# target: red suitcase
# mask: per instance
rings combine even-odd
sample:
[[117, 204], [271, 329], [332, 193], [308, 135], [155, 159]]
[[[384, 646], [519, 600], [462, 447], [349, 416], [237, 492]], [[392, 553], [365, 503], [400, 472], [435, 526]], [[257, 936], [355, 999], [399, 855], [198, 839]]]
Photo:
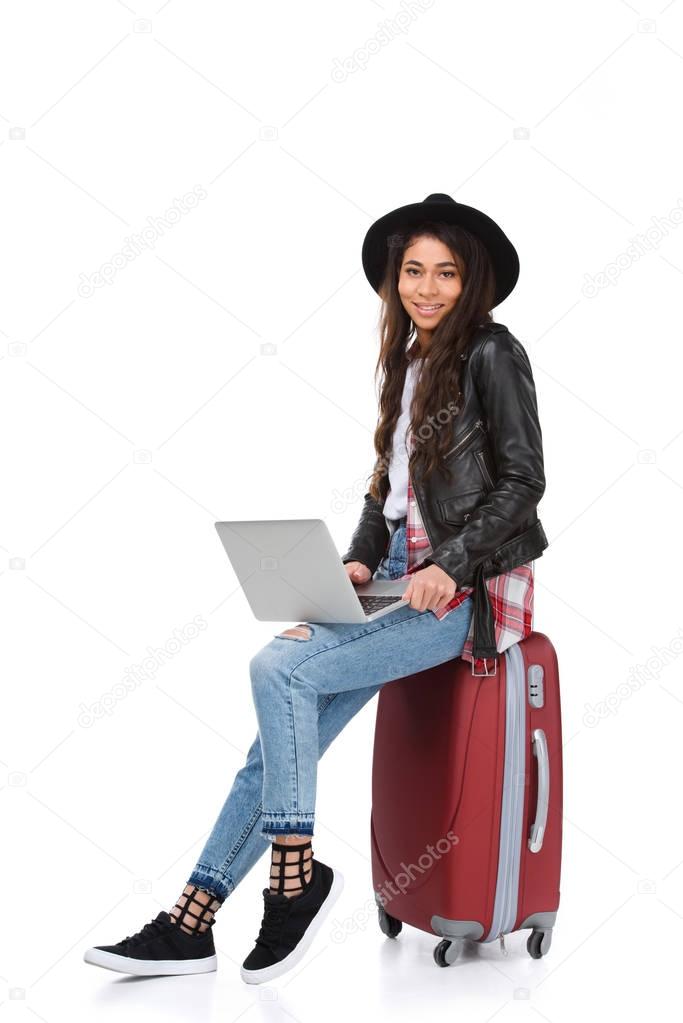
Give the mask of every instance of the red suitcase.
[[433, 951], [436, 964], [445, 967], [455, 960], [464, 940], [490, 942], [518, 929], [533, 928], [526, 945], [532, 958], [541, 958], [549, 949], [559, 901], [562, 816], [562, 754], [561, 715], [557, 658], [552, 643], [543, 633], [534, 632], [499, 655], [495, 675], [473, 676], [471, 665], [460, 658], [387, 684], [379, 692], [373, 753], [371, 833], [372, 875], [380, 926], [385, 935], [396, 938], [404, 922], [442, 938]]

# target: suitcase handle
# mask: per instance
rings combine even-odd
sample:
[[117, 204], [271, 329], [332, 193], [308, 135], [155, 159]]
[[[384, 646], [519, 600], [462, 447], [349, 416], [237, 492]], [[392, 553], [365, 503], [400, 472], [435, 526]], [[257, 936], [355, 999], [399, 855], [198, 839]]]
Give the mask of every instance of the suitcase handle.
[[547, 820], [549, 800], [550, 776], [550, 770], [547, 739], [545, 733], [541, 728], [533, 729], [532, 738], [532, 746], [533, 752], [537, 759], [538, 769], [538, 784], [536, 814], [534, 822], [531, 828], [528, 844], [531, 852], [538, 852], [542, 847]]

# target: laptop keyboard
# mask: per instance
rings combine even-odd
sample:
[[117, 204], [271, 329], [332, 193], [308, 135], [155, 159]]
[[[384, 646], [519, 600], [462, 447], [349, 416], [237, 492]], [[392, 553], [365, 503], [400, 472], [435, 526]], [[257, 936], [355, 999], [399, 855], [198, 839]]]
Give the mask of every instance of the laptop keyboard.
[[371, 614], [378, 610], [403, 599], [402, 595], [357, 595], [365, 614]]

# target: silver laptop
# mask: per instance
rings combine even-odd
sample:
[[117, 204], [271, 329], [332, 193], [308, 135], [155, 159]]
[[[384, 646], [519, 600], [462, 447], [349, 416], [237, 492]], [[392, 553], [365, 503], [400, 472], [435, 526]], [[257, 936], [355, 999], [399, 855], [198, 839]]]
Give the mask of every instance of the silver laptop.
[[273, 519], [267, 520], [234, 520], [215, 523], [216, 529], [256, 619], [264, 621], [289, 621], [333, 623], [360, 623], [374, 620], [408, 603], [402, 596], [409, 580], [372, 580], [363, 584], [354, 584], [350, 579], [325, 522], [320, 519]]

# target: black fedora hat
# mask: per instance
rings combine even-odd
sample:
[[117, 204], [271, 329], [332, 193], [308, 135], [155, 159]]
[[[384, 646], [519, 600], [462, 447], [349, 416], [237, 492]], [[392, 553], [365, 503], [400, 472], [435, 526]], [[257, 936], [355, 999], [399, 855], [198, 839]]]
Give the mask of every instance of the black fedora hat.
[[424, 201], [403, 206], [386, 214], [373, 223], [367, 232], [362, 246], [362, 265], [367, 278], [374, 290], [378, 291], [385, 272], [388, 255], [393, 235], [400, 234], [426, 220], [443, 221], [463, 227], [479, 238], [489, 251], [493, 265], [496, 283], [494, 306], [499, 305], [513, 290], [519, 275], [519, 259], [515, 248], [497, 223], [484, 213], [474, 208], [457, 202], [449, 195], [442, 193], [434, 193], [427, 196]]

